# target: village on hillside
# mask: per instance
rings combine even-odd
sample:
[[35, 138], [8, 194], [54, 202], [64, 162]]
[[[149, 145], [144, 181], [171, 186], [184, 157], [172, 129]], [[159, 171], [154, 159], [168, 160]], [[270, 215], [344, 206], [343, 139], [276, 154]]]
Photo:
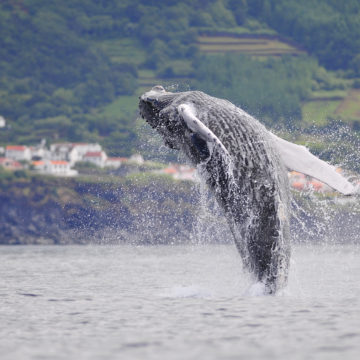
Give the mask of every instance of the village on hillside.
[[[17, 145], [8, 145], [4, 148], [0, 148], [0, 167], [9, 170], [19, 170], [26, 169], [40, 174], [67, 177], [78, 176], [78, 170], [73, 167], [82, 163], [102, 169], [106, 168], [110, 170], [118, 169], [122, 164], [128, 164], [140, 166], [147, 163], [140, 154], [134, 154], [129, 157], [108, 157], [101, 145], [97, 143], [53, 143], [48, 148], [43, 140], [41, 143], [35, 146]], [[334, 191], [325, 184], [315, 179], [295, 171], [290, 171], [288, 175], [290, 185], [294, 190], [303, 191], [308, 190], [323, 193], [330, 193]], [[177, 180], [199, 181], [195, 168], [181, 164], [169, 164], [160, 169], [142, 170], [143, 171], [150, 171], [157, 174], [165, 174]], [[341, 167], [336, 170], [342, 172]]]
[[[78, 170], [74, 168], [80, 164], [85, 164], [102, 169], [107, 169], [112, 170], [117, 169], [124, 164], [140, 166], [147, 163], [140, 154], [134, 154], [129, 157], [109, 157], [99, 143], [54, 143], [47, 147], [45, 141], [42, 142], [36, 146], [16, 145], [8, 145], [4, 148], [0, 148], [0, 167], [9, 170], [20, 170], [24, 169], [33, 171], [40, 174], [67, 177], [71, 177], [79, 175]], [[196, 181], [195, 169], [187, 165], [170, 164], [159, 169], [153, 169], [152, 172], [159, 174], [166, 174], [177, 180], [185, 180]]]
[[122, 163], [129, 161], [141, 165], [144, 161], [141, 155], [135, 154], [129, 158], [121, 157], [108, 157], [106, 153], [98, 143], [58, 143], [52, 144], [47, 148], [44, 140], [36, 146], [16, 145], [9, 145], [2, 149], [4, 157], [0, 157], [0, 165], [5, 168], [11, 170], [26, 169], [30, 169], [39, 173], [60, 176], [76, 176], [79, 172], [73, 168], [77, 163], [86, 163], [94, 165], [100, 168], [119, 168]]

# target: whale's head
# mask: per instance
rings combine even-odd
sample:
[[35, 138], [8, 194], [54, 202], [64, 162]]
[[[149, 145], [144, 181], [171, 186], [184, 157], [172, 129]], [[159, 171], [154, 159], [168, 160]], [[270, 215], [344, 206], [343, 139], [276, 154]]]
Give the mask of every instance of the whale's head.
[[186, 130], [185, 124], [179, 120], [175, 104], [181, 93], [174, 93], [166, 91], [162, 86], [158, 85], [147, 92], [140, 96], [139, 106], [140, 114], [151, 127], [161, 134], [166, 145], [173, 149], [181, 149], [181, 143], [184, 143], [184, 138]]
[[210, 129], [204, 126], [199, 119], [194, 120], [198, 125], [194, 127], [191, 123], [194, 119], [189, 120], [189, 116], [184, 116], [184, 110], [191, 109], [196, 113], [196, 108], [203, 107], [208, 96], [200, 91], [193, 91], [173, 93], [167, 91], [160, 85], [154, 87], [149, 91], [143, 94], [140, 98], [139, 106], [140, 114], [146, 121], [153, 128], [163, 137], [165, 145], [173, 149], [180, 150], [196, 165], [208, 158], [210, 154], [205, 133], [212, 133]]

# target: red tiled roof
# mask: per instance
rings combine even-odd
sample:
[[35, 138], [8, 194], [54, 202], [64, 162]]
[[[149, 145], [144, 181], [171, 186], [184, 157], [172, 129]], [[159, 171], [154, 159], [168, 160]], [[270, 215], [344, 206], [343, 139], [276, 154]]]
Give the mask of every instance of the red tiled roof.
[[56, 165], [67, 165], [68, 163], [67, 161], [59, 160], [53, 160], [52, 159], [51, 164]]
[[303, 190], [305, 186], [305, 184], [301, 182], [295, 182], [290, 185], [295, 189], [299, 190]]
[[163, 171], [164, 173], [169, 174], [176, 174], [177, 172], [177, 170], [173, 167], [167, 167], [169, 168], [165, 168]]
[[21, 145], [8, 145], [7, 147], [6, 145], [6, 150], [22, 151], [23, 151], [27, 148], [25, 146]]
[[309, 184], [312, 186], [315, 191], [320, 191], [320, 189], [322, 189], [324, 185], [323, 183], [314, 179], [312, 180], [311, 180]]
[[101, 157], [102, 155], [102, 153], [100, 152], [88, 152], [83, 156], [86, 157]]
[[22, 164], [17, 161], [13, 161], [11, 165], [13, 166], [11, 167], [15, 167], [22, 168], [23, 167]]
[[44, 164], [44, 161], [40, 160], [38, 161], [32, 161], [32, 164], [35, 166], [39, 166]]
[[0, 160], [0, 165], [2, 165], [6, 167], [15, 168], [22, 168], [22, 166], [19, 162], [9, 158], [1, 157]]

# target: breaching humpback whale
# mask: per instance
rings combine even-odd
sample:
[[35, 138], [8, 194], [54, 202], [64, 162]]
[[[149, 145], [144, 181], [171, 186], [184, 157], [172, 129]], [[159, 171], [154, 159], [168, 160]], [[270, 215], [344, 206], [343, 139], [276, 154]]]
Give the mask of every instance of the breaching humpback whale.
[[254, 118], [228, 101], [216, 98], [199, 91], [191, 91], [175, 93], [168, 92], [161, 86], [156, 86], [140, 97], [139, 107], [141, 116], [163, 136], [166, 145], [174, 149], [181, 150], [198, 169], [201, 176], [206, 182], [225, 213], [237, 248], [242, 258], [244, 265], [261, 285], [265, 293], [272, 294], [286, 285], [288, 273], [290, 253], [289, 211], [289, 190], [286, 169], [292, 169], [314, 177], [346, 195], [354, 193], [354, 187], [330, 165], [311, 154], [305, 147], [290, 143], [273, 134]]

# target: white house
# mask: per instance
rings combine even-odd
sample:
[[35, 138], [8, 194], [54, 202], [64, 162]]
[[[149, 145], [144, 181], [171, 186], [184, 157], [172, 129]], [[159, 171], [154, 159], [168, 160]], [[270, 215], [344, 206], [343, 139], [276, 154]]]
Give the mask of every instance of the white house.
[[20, 145], [8, 145], [7, 147], [6, 145], [5, 157], [8, 158], [18, 161], [24, 160], [29, 161], [31, 160], [31, 153], [30, 149], [26, 146]]
[[171, 165], [170, 165], [166, 168], [159, 171], [154, 171], [157, 173], [161, 173], [169, 175], [173, 178], [177, 180], [182, 180], [195, 181], [195, 182], [199, 181], [199, 177], [198, 179], [196, 172], [196, 169], [191, 167], [187, 165], [183, 165], [173, 164]]
[[69, 159], [69, 154], [73, 147], [73, 144], [69, 143], [58, 143], [54, 144], [50, 144], [50, 155], [52, 160], [57, 160], [68, 161]]
[[142, 165], [144, 163], [144, 159], [143, 159], [142, 155], [138, 154], [134, 154], [130, 156], [129, 161], [130, 162], [138, 165]]
[[177, 168], [178, 171], [173, 175], [174, 179], [181, 180], [197, 181], [198, 179], [196, 175], [196, 169], [191, 167], [187, 165], [179, 165]]
[[122, 163], [124, 158], [118, 157], [109, 157], [111, 158], [107, 158], [105, 166], [110, 167], [116, 169], [120, 167]]
[[45, 161], [43, 167], [42, 166], [39, 161], [38, 167], [39, 165], [39, 170], [45, 173], [46, 173], [57, 176], [74, 176], [78, 174], [78, 172], [77, 171], [70, 168], [70, 164], [68, 161], [60, 160], [51, 160], [49, 161]]
[[98, 151], [96, 152], [88, 152], [82, 157], [82, 161], [92, 163], [100, 167], [104, 167], [106, 165], [107, 157], [106, 153], [103, 151]]
[[87, 153], [90, 152], [100, 152], [102, 151], [102, 147], [97, 143], [74, 143], [73, 145], [72, 143], [74, 150], [75, 148], [77, 152], [80, 159]]
[[45, 170], [45, 161], [43, 160], [34, 160], [36, 161], [32, 161], [31, 164], [32, 165], [34, 170], [42, 172], [46, 171]]
[[30, 146], [31, 158], [43, 158], [45, 157], [46, 149], [42, 147], [34, 146]]
[[77, 161], [82, 161], [85, 154], [89, 152], [99, 152], [103, 150], [100, 145], [96, 143], [95, 144], [83, 143], [59, 143], [50, 145], [51, 160], [60, 160], [69, 161], [70, 165], [74, 165]]
[[6, 125], [6, 121], [4, 117], [2, 116], [0, 116], [0, 128], [4, 128]]
[[34, 170], [44, 174], [48, 174], [56, 176], [74, 176], [78, 174], [78, 172], [77, 171], [70, 168], [70, 163], [66, 161], [62, 160], [39, 160], [37, 161], [32, 161], [32, 163]]
[[50, 158], [50, 154], [46, 147], [46, 140], [44, 139], [42, 139], [40, 143], [34, 146], [30, 146], [29, 148], [31, 153], [31, 157], [33, 160], [46, 159], [44, 158], [48, 159]]

